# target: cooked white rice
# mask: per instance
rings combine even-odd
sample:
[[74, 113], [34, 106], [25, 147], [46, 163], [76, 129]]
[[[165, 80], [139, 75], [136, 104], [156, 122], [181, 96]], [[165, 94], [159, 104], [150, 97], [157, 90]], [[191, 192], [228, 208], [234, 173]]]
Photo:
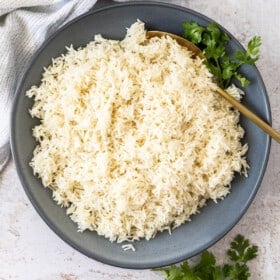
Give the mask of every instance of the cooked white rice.
[[[229, 193], [231, 182], [236, 171], [246, 173], [247, 165], [244, 156], [248, 147], [240, 142], [244, 132], [239, 123], [239, 113], [226, 101], [215, 92], [216, 85], [201, 59], [193, 59], [190, 52], [169, 37], [147, 39], [143, 23], [138, 21], [130, 27], [124, 40], [120, 41], [104, 39], [99, 35], [85, 47], [75, 51], [71, 46], [66, 54], [54, 59], [51, 65], [44, 70], [41, 85], [32, 87], [27, 93], [27, 97], [34, 97], [35, 103], [30, 112], [32, 116], [41, 119], [41, 124], [33, 128], [33, 134], [38, 142], [31, 164], [35, 174], [42, 179], [43, 185], [53, 190], [53, 197], [59, 205], [67, 208], [67, 213], [77, 224], [80, 231], [93, 230], [111, 240], [120, 242], [128, 240], [149, 239], [154, 237], [158, 231], [170, 230], [189, 220], [208, 199], [216, 201]], [[234, 87], [230, 90], [235, 97], [240, 98], [239, 92]]]

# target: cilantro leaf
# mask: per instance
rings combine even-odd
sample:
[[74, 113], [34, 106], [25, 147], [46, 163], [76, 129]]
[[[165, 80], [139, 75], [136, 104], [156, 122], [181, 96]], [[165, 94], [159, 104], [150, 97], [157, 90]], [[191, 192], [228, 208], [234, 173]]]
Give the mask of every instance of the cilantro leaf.
[[183, 37], [195, 44], [202, 50], [204, 55], [207, 60], [205, 63], [209, 70], [213, 75], [218, 85], [224, 89], [230, 85], [232, 78], [236, 78], [240, 82], [241, 86], [247, 86], [250, 82], [238, 72], [241, 65], [245, 64], [252, 65], [259, 59], [259, 55], [261, 43], [261, 38], [258, 36], [253, 37], [248, 43], [246, 52], [238, 50], [230, 57], [226, 50], [230, 39], [228, 35], [220, 29], [218, 25], [214, 22], [209, 23], [209, 25], [205, 27], [199, 25], [198, 23], [192, 21], [190, 22], [184, 22], [183, 25], [184, 30]]
[[261, 42], [261, 38], [258, 36], [254, 36], [249, 42], [247, 46], [247, 50], [244, 54], [241, 50], [236, 51], [235, 56], [236, 59], [239, 60], [240, 64], [247, 64], [251, 65], [255, 63], [259, 58], [259, 54]]
[[247, 265], [245, 264], [241, 264], [237, 263], [233, 265], [228, 265], [228, 264], [223, 267], [223, 271], [226, 278], [227, 277], [226, 279], [237, 280], [245, 280], [249, 279], [250, 275], [249, 269]]
[[189, 266], [188, 262], [186, 260], [180, 267], [173, 265], [172, 265], [168, 268], [158, 269], [154, 269], [157, 270], [162, 271], [165, 275], [165, 279], [168, 280], [203, 280], [195, 275], [192, 270]]
[[221, 34], [221, 32], [219, 28], [216, 23], [212, 22], [207, 26], [206, 30], [207, 29], [211, 35], [211, 37], [212, 37], [214, 41], [218, 42], [220, 38]]
[[214, 268], [212, 275], [212, 279], [215, 280], [222, 280], [226, 279], [223, 271], [222, 267], [218, 266]]
[[254, 259], [257, 255], [257, 247], [253, 245], [254, 246], [250, 246], [249, 241], [250, 240], [246, 239], [241, 235], [237, 235], [235, 239], [231, 242], [231, 249], [227, 250], [227, 254], [232, 261], [244, 263], [246, 264], [248, 261]]
[[201, 42], [202, 38], [202, 34], [205, 29], [206, 28], [204, 28], [196, 23], [197, 22], [185, 22], [183, 23], [184, 31], [184, 37], [191, 41], [195, 44], [197, 44]]
[[238, 65], [235, 61], [231, 60], [229, 56], [228, 55], [224, 55], [221, 63], [222, 69], [222, 76], [224, 80], [228, 80], [232, 78], [231, 77], [235, 75]]
[[240, 74], [236, 72], [234, 75], [234, 76], [240, 83], [243, 87], [245, 87], [249, 85], [250, 84], [249, 80]]
[[254, 36], [249, 42], [247, 46], [247, 52], [249, 56], [256, 56], [258, 55], [260, 51], [261, 41], [261, 37], [259, 36]]
[[157, 269], [154, 270], [162, 271], [165, 275], [165, 280], [248, 280], [251, 274], [247, 265], [247, 262], [253, 259], [257, 256], [257, 246], [249, 244], [249, 240], [238, 234], [231, 243], [230, 248], [227, 252], [228, 258], [229, 256], [231, 262], [227, 263], [223, 265], [217, 265], [215, 256], [209, 251], [205, 251], [201, 254], [199, 262], [195, 265], [191, 267], [188, 261], [183, 262], [180, 266], [171, 265], [170, 267]]
[[210, 279], [211, 276], [214, 270], [214, 266], [216, 262], [215, 258], [213, 254], [207, 251], [206, 251], [202, 253], [201, 258], [198, 264], [195, 266], [193, 268], [194, 273], [202, 279]]
[[161, 271], [165, 274], [166, 280], [181, 280], [184, 275], [184, 274], [179, 267], [178, 267], [174, 265], [173, 265], [168, 268], [161, 269]]

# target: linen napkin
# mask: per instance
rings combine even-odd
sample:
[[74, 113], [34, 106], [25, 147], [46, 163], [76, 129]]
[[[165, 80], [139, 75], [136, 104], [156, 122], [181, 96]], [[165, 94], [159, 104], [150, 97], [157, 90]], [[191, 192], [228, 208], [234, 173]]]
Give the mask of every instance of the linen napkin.
[[47, 37], [68, 21], [85, 12], [94, 6], [97, 0], [0, 0], [0, 86], [0, 172], [8, 161], [10, 153], [9, 143], [10, 119], [10, 113], [12, 101], [17, 86], [31, 57], [34, 53]]

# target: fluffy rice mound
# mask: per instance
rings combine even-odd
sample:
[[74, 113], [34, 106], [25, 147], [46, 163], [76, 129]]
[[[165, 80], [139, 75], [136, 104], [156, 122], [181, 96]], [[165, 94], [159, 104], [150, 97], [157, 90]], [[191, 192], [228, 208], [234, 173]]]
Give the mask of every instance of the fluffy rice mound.
[[[52, 189], [54, 200], [60, 205], [67, 208], [67, 213], [78, 225], [78, 231], [93, 230], [109, 239], [118, 242], [153, 238], [158, 231], [170, 230], [189, 220], [208, 199], [216, 200], [226, 196], [230, 190], [230, 184], [236, 171], [246, 173], [247, 165], [245, 157], [247, 145], [242, 145], [240, 141], [244, 133], [239, 124], [239, 113], [226, 101], [215, 92], [216, 86], [211, 75], [200, 58], [192, 58], [191, 53], [169, 37], [146, 39], [146, 33], [143, 22], [137, 21], [127, 31], [127, 35], [122, 41], [108, 40], [99, 35], [85, 47], [79, 49], [67, 48], [67, 53], [53, 60], [51, 65], [44, 70], [42, 81], [39, 86], [34, 86], [27, 92], [27, 96], [34, 98], [34, 104], [30, 112], [32, 116], [40, 119], [41, 123], [33, 128], [33, 135], [38, 143], [31, 164], [35, 175], [41, 178], [43, 185]], [[233, 87], [229, 90], [239, 99], [241, 94]]]

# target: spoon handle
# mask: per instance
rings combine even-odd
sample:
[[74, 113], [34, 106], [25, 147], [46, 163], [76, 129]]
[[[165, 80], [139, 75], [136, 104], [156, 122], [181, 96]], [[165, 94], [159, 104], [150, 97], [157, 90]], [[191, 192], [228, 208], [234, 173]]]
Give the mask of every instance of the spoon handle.
[[220, 95], [224, 97], [227, 101], [237, 109], [244, 115], [257, 125], [259, 127], [268, 134], [279, 143], [280, 143], [280, 133], [278, 132], [260, 118], [255, 114], [231, 96], [226, 92], [220, 88], [218, 88], [217, 91]]

